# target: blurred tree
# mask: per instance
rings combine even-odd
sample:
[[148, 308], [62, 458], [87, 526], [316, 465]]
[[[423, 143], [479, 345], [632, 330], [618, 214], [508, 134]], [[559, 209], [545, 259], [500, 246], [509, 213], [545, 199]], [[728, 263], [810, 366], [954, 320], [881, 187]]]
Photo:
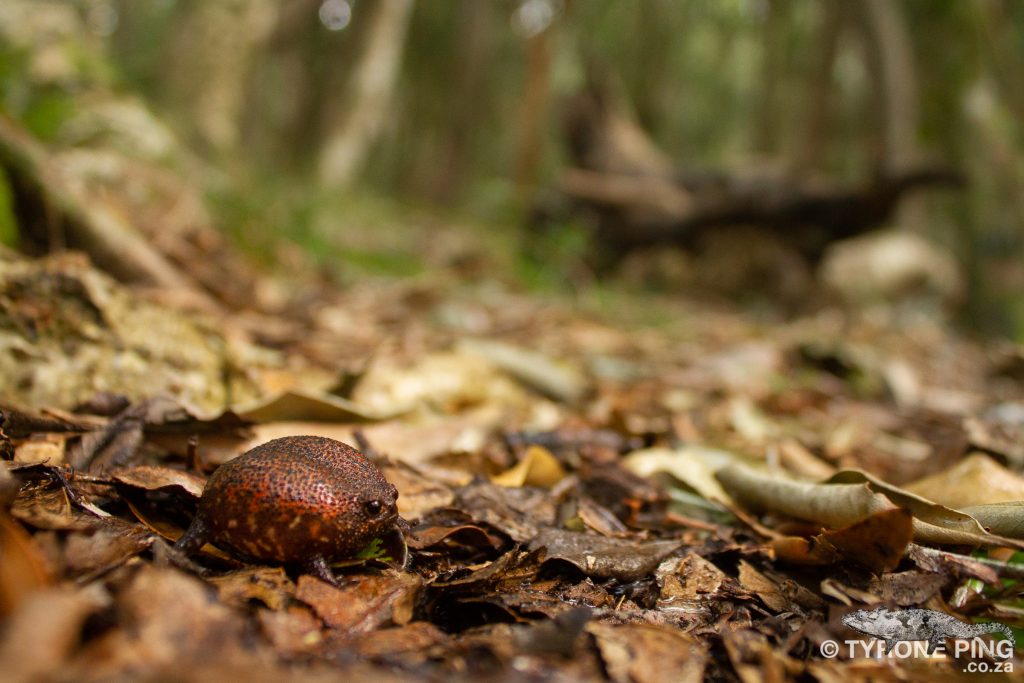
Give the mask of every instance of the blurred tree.
[[182, 4], [175, 18], [164, 61], [165, 96], [167, 103], [180, 112], [187, 125], [204, 145], [218, 152], [228, 152], [239, 144], [242, 109], [246, 100], [247, 75], [255, 55], [270, 35], [277, 22], [277, 4], [271, 0], [221, 0], [214, 2], [192, 0]]
[[552, 68], [551, 27], [555, 11], [549, 0], [526, 0], [517, 10], [517, 25], [524, 38], [526, 73], [522, 99], [518, 114], [518, 127], [519, 142], [513, 174], [513, 178], [524, 198], [536, 185], [543, 144], [543, 129], [549, 118], [549, 104], [551, 96], [551, 72]]
[[333, 188], [346, 188], [350, 186], [361, 169], [387, 118], [387, 109], [393, 98], [393, 90], [397, 80], [406, 35], [413, 6], [413, 0], [377, 0], [370, 11], [363, 50], [352, 72], [351, 80], [343, 98], [345, 109], [339, 113], [336, 126], [326, 134], [318, 163], [318, 175], [322, 186]]
[[863, 12], [867, 39], [866, 57], [874, 83], [874, 98], [878, 115], [880, 139], [876, 157], [885, 173], [904, 169], [918, 160], [918, 92], [912, 43], [900, 7], [889, 0], [864, 0], [859, 6]]
[[475, 133], [479, 127], [484, 99], [483, 94], [487, 92], [489, 71], [494, 67], [491, 58], [494, 51], [495, 36], [494, 3], [471, 0], [461, 0], [458, 7], [456, 44], [449, 99], [451, 113], [450, 124], [440, 132], [440, 160], [430, 192], [430, 198], [441, 204], [451, 204], [460, 194], [464, 188], [473, 158], [472, 144], [480, 142]]
[[835, 0], [823, 4], [813, 57], [814, 63], [803, 89], [805, 104], [802, 132], [798, 139], [793, 161], [793, 170], [798, 173], [821, 169], [825, 161], [825, 153], [828, 147], [830, 130], [829, 121], [835, 90], [834, 71], [839, 49], [841, 33], [848, 20], [848, 5], [846, 0]]

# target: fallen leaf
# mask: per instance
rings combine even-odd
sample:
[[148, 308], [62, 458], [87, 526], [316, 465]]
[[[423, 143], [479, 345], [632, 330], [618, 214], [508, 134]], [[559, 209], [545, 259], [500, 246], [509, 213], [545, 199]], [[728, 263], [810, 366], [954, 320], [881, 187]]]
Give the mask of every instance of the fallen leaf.
[[553, 399], [567, 403], [574, 403], [583, 398], [590, 388], [582, 373], [566, 363], [557, 362], [542, 354], [498, 341], [478, 339], [466, 339], [459, 342], [457, 348], [485, 358], [524, 384]]
[[952, 545], [982, 545], [1024, 548], [1024, 544], [1011, 538], [990, 534], [970, 515], [942, 506], [885, 483], [861, 471], [847, 470], [838, 473], [823, 484], [799, 482], [757, 471], [750, 467], [736, 464], [725, 468], [715, 475], [726, 489], [743, 504], [757, 511], [768, 510], [800, 519], [817, 522], [832, 528], [848, 526], [872, 514], [897, 507], [910, 509], [914, 516], [914, 539], [919, 542]]
[[968, 506], [962, 509], [963, 512], [970, 515], [992, 534], [1015, 539], [1024, 539], [1024, 501], [1018, 500], [1017, 501]]
[[201, 497], [206, 482], [204, 478], [187, 471], [162, 466], [148, 465], [141, 465], [133, 467], [114, 470], [109, 476], [115, 481], [124, 485], [148, 491], [172, 489], [183, 492], [196, 499]]
[[286, 654], [294, 655], [316, 653], [324, 641], [321, 621], [313, 614], [310, 608], [300, 605], [292, 605], [284, 610], [259, 609], [258, 616], [261, 629], [276, 649]]
[[608, 676], [615, 683], [663, 683], [667, 681], [677, 681], [681, 683], [696, 683], [703, 680], [708, 658], [707, 648], [697, 639], [671, 627], [637, 624], [589, 623], [585, 629], [594, 637]]
[[18, 606], [7, 618], [0, 647], [0, 670], [5, 680], [18, 683], [51, 679], [59, 675], [68, 657], [81, 640], [83, 624], [88, 616], [107, 606], [110, 600], [105, 590], [95, 584], [87, 589], [53, 588], [33, 591], [25, 595]]
[[31, 538], [22, 527], [5, 513], [0, 510], [0, 617], [5, 617], [16, 609], [32, 591], [48, 585], [52, 582], [52, 573], [44, 557]]
[[544, 549], [544, 563], [556, 560], [568, 562], [587, 575], [599, 578], [614, 578], [624, 581], [632, 581], [651, 574], [665, 557], [681, 546], [679, 541], [654, 541], [640, 542], [630, 539], [609, 538], [602, 536], [549, 528], [541, 531], [530, 544], [531, 549]]
[[955, 509], [962, 509], [968, 506], [1024, 500], [1024, 477], [1004, 467], [985, 454], [973, 453], [952, 467], [944, 471], [908, 484], [904, 488], [909, 492]]
[[237, 416], [244, 420], [257, 423], [288, 421], [305, 421], [335, 423], [346, 423], [366, 421], [372, 422], [391, 418], [403, 413], [407, 408], [387, 408], [366, 405], [336, 396], [292, 390], [242, 406], [235, 407], [233, 411]]
[[305, 575], [299, 577], [295, 598], [309, 605], [328, 626], [346, 633], [359, 633], [373, 630], [387, 623], [401, 625], [410, 622], [415, 598], [422, 581], [417, 575], [389, 572], [381, 575], [363, 575], [338, 587], [332, 586], [311, 576]]
[[545, 488], [550, 488], [560, 481], [567, 474], [560, 463], [545, 447], [533, 445], [528, 447], [522, 458], [516, 465], [502, 473], [491, 477], [492, 483], [506, 487], [535, 486]]
[[50, 465], [59, 465], [63, 463], [65, 458], [65, 443], [67, 438], [64, 434], [48, 433], [34, 435], [28, 440], [18, 445], [15, 449], [13, 462], [20, 464], [35, 463], [44, 463]]
[[689, 445], [674, 449], [653, 448], [635, 451], [623, 459], [623, 466], [631, 472], [642, 477], [649, 477], [658, 472], [665, 472], [692, 489], [708, 500], [717, 500], [732, 506], [734, 502], [715, 477], [715, 472], [736, 461], [737, 457], [728, 452], [696, 445]]
[[718, 594], [725, 584], [729, 581], [729, 577], [711, 562], [691, 551], [680, 558], [669, 558], [659, 565], [655, 574], [660, 586], [658, 605], [659, 609], [677, 611], [690, 615], [705, 612], [709, 609], [709, 600]]
[[258, 600], [272, 610], [279, 611], [286, 607], [295, 593], [295, 585], [281, 567], [253, 567], [227, 573], [223, 575], [210, 578], [210, 582], [217, 587], [219, 599], [224, 603], [244, 608], [251, 600]]
[[91, 531], [70, 532], [67, 537], [64, 554], [68, 571], [77, 576], [103, 572], [118, 566], [146, 550], [153, 544], [154, 537], [140, 525], [128, 523], [116, 518], [109, 518]]
[[843, 561], [850, 561], [861, 565], [875, 572], [891, 571], [898, 565], [913, 537], [913, 516], [909, 511], [897, 508], [878, 512], [842, 529], [828, 531], [808, 539], [791, 537], [773, 540], [770, 545], [777, 559], [798, 563], [815, 564], [832, 564]]
[[829, 527], [838, 528], [848, 526], [874, 513], [897, 507], [883, 495], [874, 492], [865, 484], [817, 484], [797, 481], [761, 472], [744, 465], [733, 464], [718, 471], [715, 475], [729, 493], [742, 504], [756, 511], [768, 510], [800, 519], [818, 522]]

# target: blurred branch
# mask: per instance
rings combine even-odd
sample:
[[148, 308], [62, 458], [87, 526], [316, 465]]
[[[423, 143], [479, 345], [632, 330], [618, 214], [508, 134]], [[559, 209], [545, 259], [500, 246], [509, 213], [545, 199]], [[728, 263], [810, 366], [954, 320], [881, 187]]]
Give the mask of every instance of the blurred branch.
[[219, 306], [184, 273], [173, 265], [149, 244], [143, 236], [118, 213], [109, 209], [102, 201], [92, 201], [80, 195], [52, 161], [47, 150], [12, 120], [0, 115], [0, 163], [8, 171], [15, 193], [18, 218], [23, 227], [33, 221], [43, 221], [49, 236], [62, 228], [70, 246], [84, 249], [97, 264], [122, 281], [144, 283], [186, 294], [192, 302], [209, 311], [219, 310]]

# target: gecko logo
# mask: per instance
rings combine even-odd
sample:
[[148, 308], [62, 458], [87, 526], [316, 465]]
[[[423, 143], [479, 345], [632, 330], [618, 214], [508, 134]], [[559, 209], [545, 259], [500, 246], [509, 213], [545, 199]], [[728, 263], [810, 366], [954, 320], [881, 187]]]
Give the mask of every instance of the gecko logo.
[[[987, 658], [1005, 660], [985, 669], [991, 671], [1006, 671], [1016, 643], [1012, 631], [1002, 623], [969, 624], [944, 613], [928, 609], [915, 609], [895, 610], [881, 607], [873, 610], [857, 610], [847, 614], [841, 619], [844, 625], [879, 640], [868, 642], [856, 640], [845, 640], [847, 657], [863, 656], [879, 658], [883, 656], [892, 656], [900, 658], [946, 655], [946, 639], [955, 639], [952, 655], [958, 658], [982, 659]], [[823, 641], [820, 649], [823, 656], [830, 658], [840, 655], [840, 644], [835, 641]], [[978, 638], [982, 634], [999, 632], [1005, 636], [1006, 640], [988, 641]], [[988, 666], [988, 662], [974, 662], [973, 664]], [[972, 671], [982, 671], [976, 667]]]

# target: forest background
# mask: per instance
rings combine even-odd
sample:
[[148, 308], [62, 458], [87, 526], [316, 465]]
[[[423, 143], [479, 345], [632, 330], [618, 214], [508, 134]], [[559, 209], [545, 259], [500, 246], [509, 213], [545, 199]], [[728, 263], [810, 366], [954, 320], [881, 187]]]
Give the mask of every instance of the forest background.
[[[801, 0], [647, 0], [641, 3], [561, 0], [413, 2], [409, 0], [221, 0], [82, 0], [78, 2], [10, 3], [0, 43], [0, 108], [51, 147], [87, 144], [106, 125], [121, 132], [136, 155], [149, 155], [197, 179], [222, 227], [265, 262], [287, 263], [290, 245], [299, 245], [339, 279], [378, 274], [404, 276], [428, 269], [433, 250], [479, 251], [517, 277], [540, 287], [591, 289], [596, 279], [585, 258], [589, 233], [577, 216], [554, 222], [542, 233], [525, 229], [540, 195], [557, 184], [567, 161], [565, 104], [595, 72], [616, 102], [681, 172], [727, 171], [734, 177], [798, 177], [852, 183], [919, 162], [947, 164], [968, 178], [962, 189], [917, 194], [889, 221], [950, 251], [966, 272], [967, 293], [958, 312], [964, 322], [987, 333], [1024, 340], [1024, 159], [1024, 96], [1017, 80], [1024, 66], [1024, 5], [1010, 0], [805, 1]], [[9, 187], [0, 214], [8, 243], [16, 242]], [[597, 288], [623, 282], [601, 276]]]

